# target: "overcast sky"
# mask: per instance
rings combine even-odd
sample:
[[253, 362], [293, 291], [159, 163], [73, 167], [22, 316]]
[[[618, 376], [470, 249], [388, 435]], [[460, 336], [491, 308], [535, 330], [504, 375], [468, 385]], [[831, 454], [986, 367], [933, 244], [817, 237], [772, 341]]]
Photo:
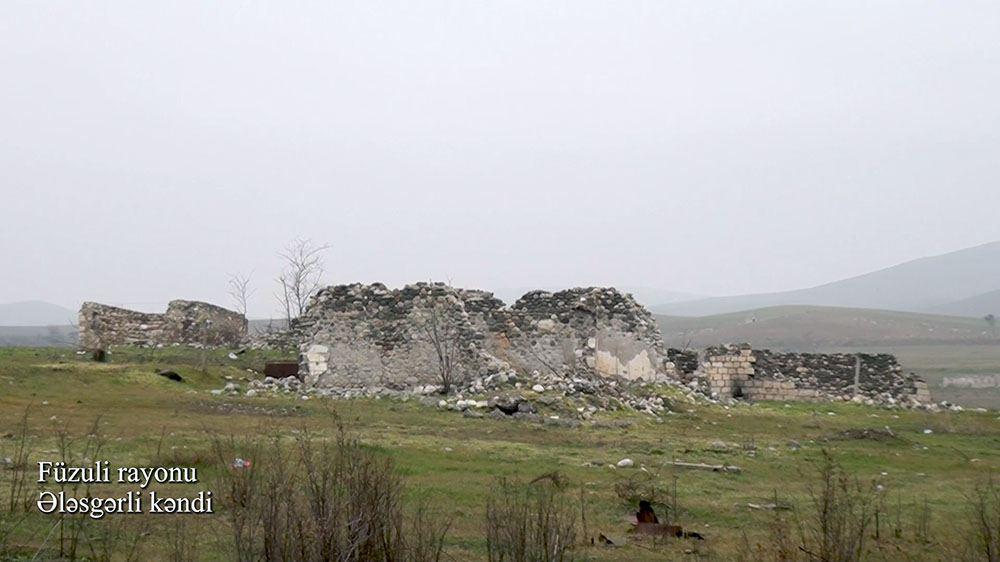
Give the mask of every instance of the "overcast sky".
[[156, 310], [175, 297], [226, 303], [227, 272], [253, 272], [257, 290], [251, 314], [272, 313], [278, 249], [297, 235], [326, 243], [329, 282], [380, 281], [392, 285], [431, 279], [484, 288], [592, 285], [646, 286], [711, 295], [791, 289], [843, 278], [915, 258], [1000, 239], [1000, 2], [936, 2], [636, 2], [273, 2], [5, 2], [0, 10], [0, 302], [40, 299], [72, 307], [87, 299]]

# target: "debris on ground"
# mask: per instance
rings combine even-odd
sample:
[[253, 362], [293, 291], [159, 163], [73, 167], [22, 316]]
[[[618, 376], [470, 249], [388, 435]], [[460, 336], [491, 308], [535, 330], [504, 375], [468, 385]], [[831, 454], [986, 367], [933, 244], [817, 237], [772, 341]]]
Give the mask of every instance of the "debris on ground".
[[276, 379], [283, 379], [289, 377], [297, 377], [299, 369], [299, 365], [298, 361], [269, 361], [265, 363], [264, 370], [265, 377], [270, 377]]
[[869, 440], [883, 442], [896, 441], [901, 439], [887, 426], [881, 429], [877, 428], [858, 428], [845, 430], [835, 435], [832, 439], [845, 440]]
[[731, 465], [715, 464], [694, 463], [679, 461], [669, 461], [664, 464], [674, 467], [688, 469], [703, 470], [717, 472], [738, 474], [742, 471], [740, 467]]
[[603, 546], [614, 547], [624, 546], [626, 543], [626, 539], [623, 537], [614, 536], [610, 536], [604, 533], [601, 533], [598, 538], [598, 544]]
[[653, 510], [650, 502], [646, 500], [640, 500], [639, 505], [639, 510], [636, 514], [636, 519], [637, 523], [651, 523], [658, 524], [659, 522], [654, 510]]
[[781, 511], [790, 510], [791, 506], [787, 504], [775, 503], [756, 503], [748, 502], [746, 505], [747, 508], [752, 510], [775, 511]]
[[646, 535], [658, 537], [667, 537], [686, 538], [698, 540], [704, 540], [704, 538], [700, 533], [694, 532], [686, 532], [680, 525], [664, 524], [660, 523], [649, 501], [644, 500], [640, 500], [639, 505], [639, 510], [635, 515], [635, 520], [632, 527], [629, 532], [642, 535]]

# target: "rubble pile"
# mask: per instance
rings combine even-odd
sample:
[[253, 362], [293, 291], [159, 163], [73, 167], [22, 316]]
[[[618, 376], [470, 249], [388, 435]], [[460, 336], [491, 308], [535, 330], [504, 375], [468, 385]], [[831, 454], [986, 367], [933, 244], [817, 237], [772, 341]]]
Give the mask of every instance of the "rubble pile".
[[[404, 401], [418, 400], [425, 405], [462, 412], [468, 417], [491, 417], [499, 419], [516, 419], [562, 425], [573, 424], [572, 420], [588, 420], [597, 412], [628, 410], [659, 416], [669, 411], [672, 402], [681, 401], [691, 403], [704, 398], [678, 382], [658, 383], [612, 379], [595, 375], [580, 374], [562, 377], [552, 374], [519, 375], [514, 372], [498, 372], [466, 381], [445, 395], [441, 386], [430, 384], [407, 387], [368, 386], [358, 387], [320, 387], [307, 385], [292, 377], [279, 379], [271, 377], [250, 380], [244, 394], [235, 383], [230, 382], [222, 389], [211, 391], [217, 395], [256, 397], [266, 394], [296, 395], [303, 399], [322, 397], [340, 399], [363, 398], [384, 398]], [[663, 392], [666, 387], [674, 389], [667, 398]]]

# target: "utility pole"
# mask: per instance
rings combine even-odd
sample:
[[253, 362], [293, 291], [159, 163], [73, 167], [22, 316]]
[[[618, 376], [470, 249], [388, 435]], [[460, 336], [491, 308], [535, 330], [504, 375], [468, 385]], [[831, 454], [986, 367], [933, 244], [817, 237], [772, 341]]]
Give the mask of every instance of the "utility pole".
[[858, 396], [860, 393], [860, 388], [859, 384], [860, 382], [861, 362], [861, 358], [860, 354], [856, 354], [856, 360], [854, 378], [854, 396]]

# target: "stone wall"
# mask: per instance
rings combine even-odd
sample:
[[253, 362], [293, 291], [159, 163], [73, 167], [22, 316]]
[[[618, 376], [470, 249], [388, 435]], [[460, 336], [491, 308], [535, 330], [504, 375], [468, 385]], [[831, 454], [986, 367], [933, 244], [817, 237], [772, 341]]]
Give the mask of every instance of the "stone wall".
[[674, 348], [668, 348], [667, 354], [669, 365], [677, 374], [679, 378], [687, 380], [691, 378], [700, 367], [700, 355], [698, 351], [694, 350], [682, 350]]
[[507, 313], [509, 327], [501, 333], [510, 343], [507, 353], [501, 355], [520, 370], [561, 373], [568, 369], [587, 369], [605, 376], [620, 376], [627, 379], [651, 380], [664, 373], [667, 355], [659, 331], [651, 314], [631, 297], [612, 288], [576, 288], [558, 292], [532, 291], [520, 298]]
[[85, 349], [95, 349], [118, 345], [156, 346], [160, 345], [185, 344], [214, 346], [239, 345], [246, 335], [247, 323], [244, 315], [207, 303], [194, 301], [174, 300], [169, 303], [165, 313], [146, 313], [90, 302], [83, 303], [79, 315], [79, 346]]
[[704, 359], [701, 368], [701, 373], [707, 381], [711, 390], [722, 397], [744, 398], [742, 386], [754, 374], [753, 363], [755, 359], [749, 346], [743, 345], [741, 346], [727, 346], [706, 349]]
[[630, 296], [605, 288], [572, 289], [553, 293], [541, 291], [529, 292], [509, 308], [489, 292], [456, 288], [441, 284], [417, 283], [393, 291], [380, 284], [331, 286], [320, 291], [302, 316], [294, 322], [293, 331], [301, 340], [302, 371], [308, 384], [328, 387], [399, 386], [422, 384], [440, 384], [443, 359], [452, 365], [456, 377], [472, 377], [495, 371], [563, 373], [583, 369], [603, 375], [648, 380], [673, 374], [653, 317]]
[[301, 374], [308, 385], [333, 387], [396, 386], [438, 381], [441, 377], [441, 367], [447, 363], [454, 374], [464, 373], [477, 374], [485, 367], [481, 352], [483, 335], [476, 325], [486, 321], [483, 314], [471, 315], [465, 307], [464, 297], [475, 300], [479, 295], [455, 290], [444, 285], [422, 283], [391, 291], [381, 284], [364, 285], [358, 284], [328, 287], [317, 294], [294, 328], [303, 334]]
[[[925, 382], [912, 374], [904, 374], [895, 357], [887, 354], [834, 354], [778, 353], [767, 350], [754, 350], [746, 344], [737, 346], [725, 346], [706, 349], [701, 371], [712, 391], [722, 397], [742, 398], [750, 400], [852, 400], [861, 402], [885, 404], [903, 404], [924, 403], [930, 400], [929, 390]], [[859, 366], [856, 385], [854, 379]]]
[[[666, 349], [652, 315], [631, 297], [612, 288], [577, 288], [557, 292], [531, 291], [508, 307], [489, 292], [456, 288], [441, 284], [420, 283], [393, 290], [379, 284], [336, 285], [320, 290], [289, 332], [300, 342], [300, 372], [308, 385], [328, 388], [407, 387], [442, 384], [444, 368], [453, 382], [500, 373], [523, 374], [561, 377], [581, 373], [643, 381], [680, 381], [689, 389], [720, 397], [753, 400], [853, 400], [884, 404], [929, 402], [928, 386], [913, 374], [905, 375], [892, 355], [810, 354], [780, 353], [752, 349], [749, 345], [713, 347], [701, 354], [692, 350]], [[861, 368], [857, 389], [854, 382], [855, 363], [860, 356]]]

